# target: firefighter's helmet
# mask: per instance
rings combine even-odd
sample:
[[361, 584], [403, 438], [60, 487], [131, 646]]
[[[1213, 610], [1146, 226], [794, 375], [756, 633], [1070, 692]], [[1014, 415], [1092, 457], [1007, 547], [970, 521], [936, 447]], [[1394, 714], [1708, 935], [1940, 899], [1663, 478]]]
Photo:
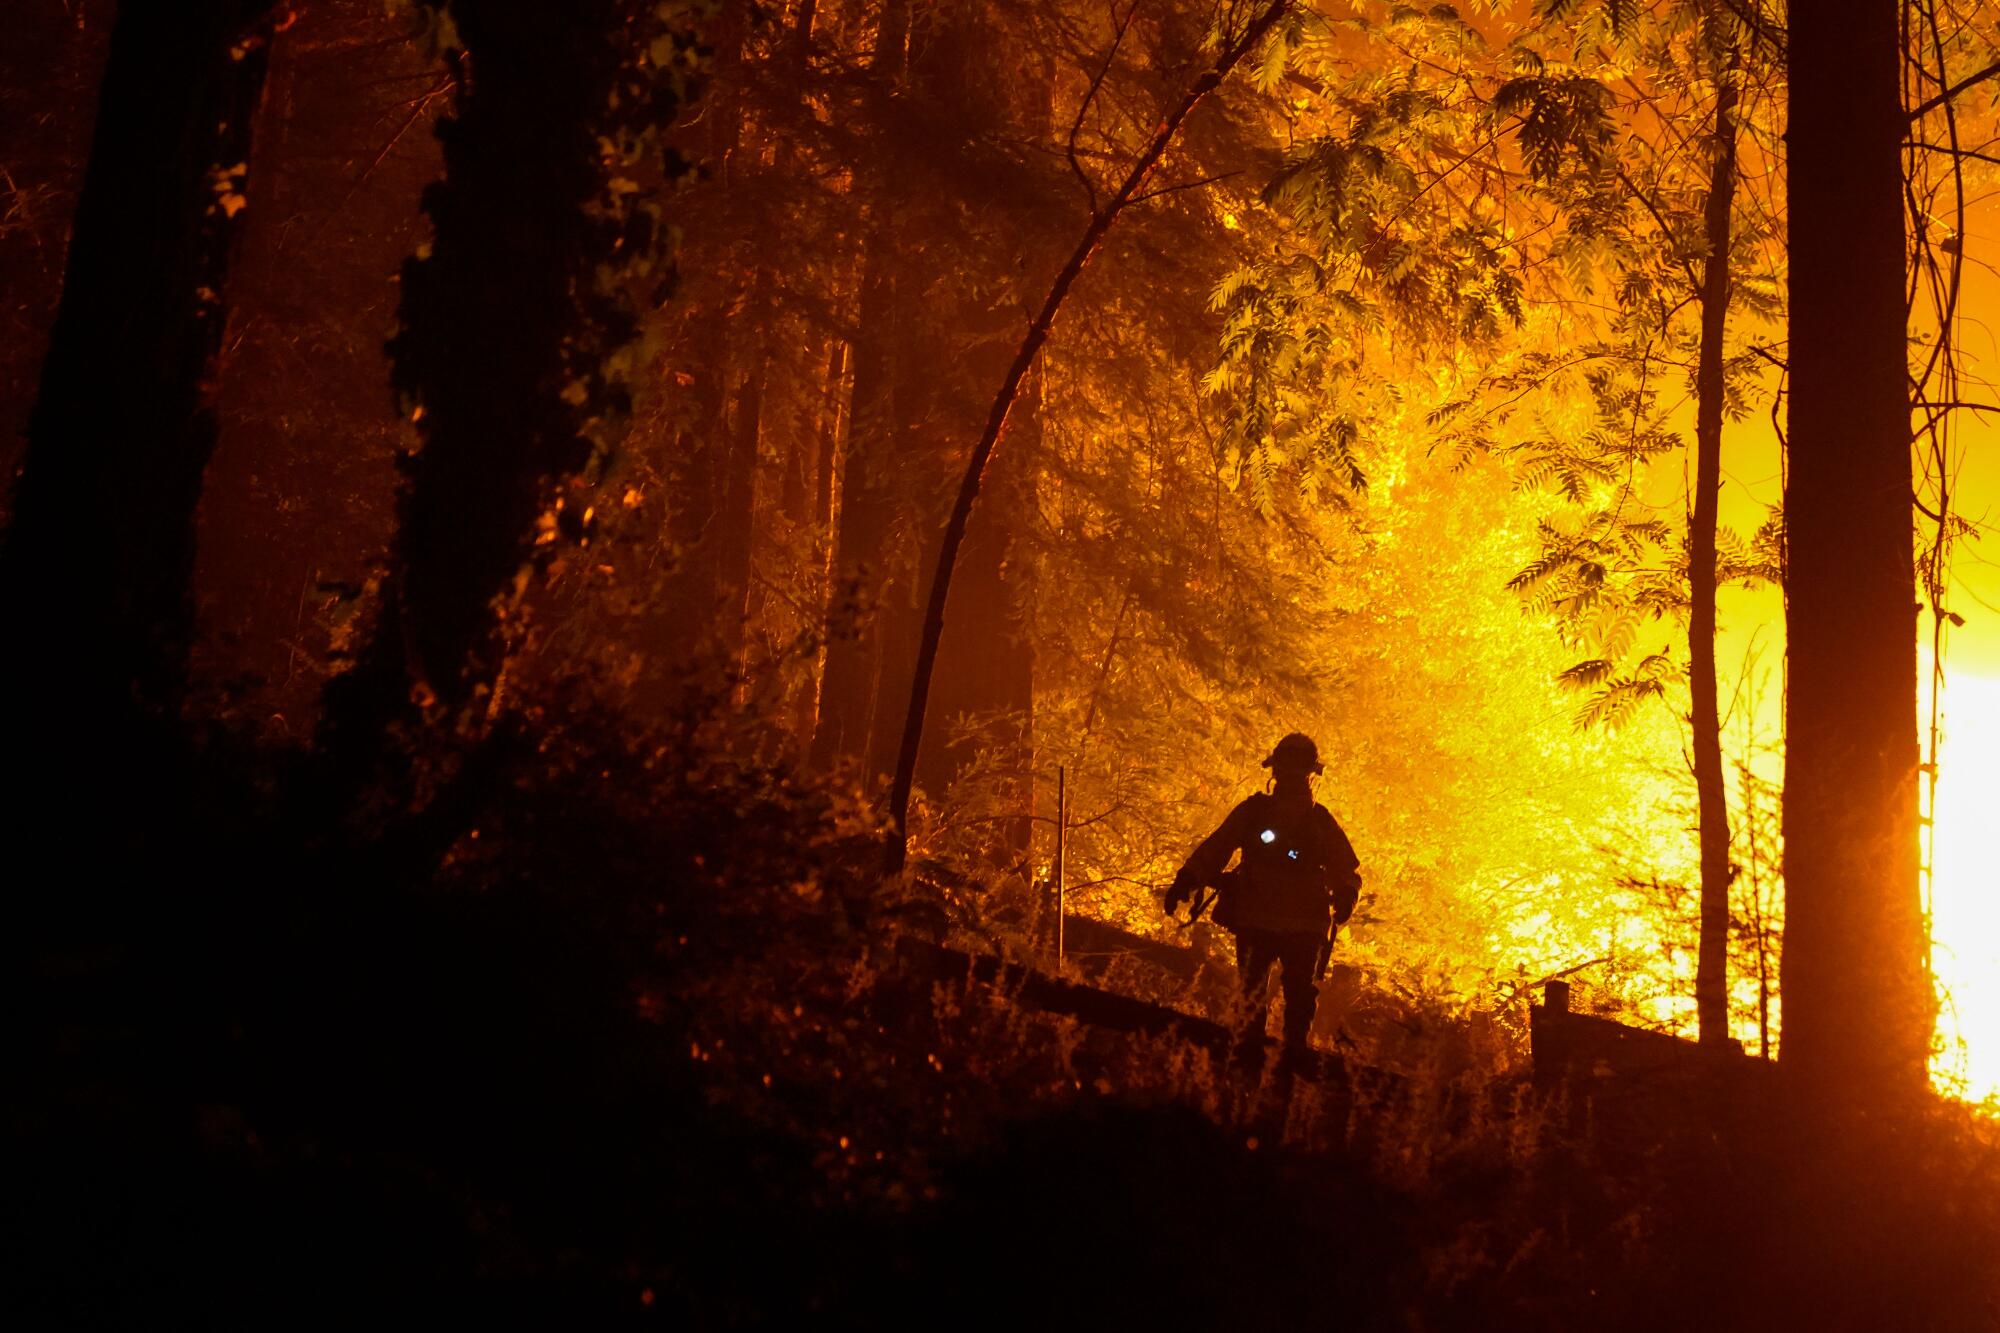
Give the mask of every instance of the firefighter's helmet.
[[1312, 739], [1302, 733], [1294, 732], [1282, 738], [1261, 766], [1268, 768], [1303, 768], [1315, 774], [1323, 773], [1324, 766], [1319, 758], [1316, 746]]

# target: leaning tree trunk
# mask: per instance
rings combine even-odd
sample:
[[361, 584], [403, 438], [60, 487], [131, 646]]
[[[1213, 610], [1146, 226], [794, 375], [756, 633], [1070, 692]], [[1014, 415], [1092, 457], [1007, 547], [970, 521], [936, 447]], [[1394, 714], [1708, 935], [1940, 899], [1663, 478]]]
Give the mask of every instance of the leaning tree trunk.
[[1708, 252], [1701, 295], [1702, 318], [1697, 376], [1697, 463], [1690, 531], [1690, 626], [1693, 760], [1699, 811], [1700, 865], [1700, 935], [1695, 989], [1699, 1035], [1703, 1042], [1723, 1042], [1729, 1036], [1728, 967], [1731, 874], [1729, 817], [1721, 745], [1716, 654], [1717, 532], [1721, 477], [1720, 462], [1725, 388], [1724, 359], [1731, 280], [1731, 221], [1735, 188], [1735, 113], [1739, 95], [1734, 60], [1718, 79], [1713, 163], [1705, 217]]
[[1163, 118], [1114, 193], [1093, 213], [1068, 261], [1059, 270], [1038, 313], [1033, 318], [995, 396], [984, 430], [974, 445], [946, 528], [930, 587], [908, 707], [891, 790], [890, 828], [885, 847], [885, 868], [891, 875], [901, 872], [907, 855], [907, 816], [953, 571], [988, 463], [1006, 427], [1021, 386], [1046, 340], [1069, 292], [1113, 224], [1131, 203], [1178, 135], [1189, 113], [1268, 35], [1289, 8], [1292, 0], [1270, 0], [1238, 33], [1227, 37], [1213, 64], [1200, 74]]
[[1893, 0], [1828, 0], [1798, 15], [1790, 39], [1789, 214], [1790, 272], [1790, 456], [1786, 498], [1789, 658], [1784, 826], [1787, 908], [1782, 970], [1782, 1061], [1825, 1086], [1868, 1099], [1922, 1088], [1935, 1007], [1924, 962], [1925, 929], [1918, 888], [1916, 597], [1900, 150], [1906, 127], [1898, 87], [1898, 9]]

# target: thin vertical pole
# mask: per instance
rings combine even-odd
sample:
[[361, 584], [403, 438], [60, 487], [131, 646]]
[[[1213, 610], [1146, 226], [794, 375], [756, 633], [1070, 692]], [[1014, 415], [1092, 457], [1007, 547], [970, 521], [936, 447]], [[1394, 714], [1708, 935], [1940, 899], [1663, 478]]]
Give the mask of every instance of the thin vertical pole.
[[1058, 767], [1058, 795], [1055, 851], [1052, 876], [1054, 885], [1055, 907], [1055, 960], [1057, 973], [1062, 972], [1064, 951], [1065, 878], [1066, 827], [1067, 821], [1066, 767]]

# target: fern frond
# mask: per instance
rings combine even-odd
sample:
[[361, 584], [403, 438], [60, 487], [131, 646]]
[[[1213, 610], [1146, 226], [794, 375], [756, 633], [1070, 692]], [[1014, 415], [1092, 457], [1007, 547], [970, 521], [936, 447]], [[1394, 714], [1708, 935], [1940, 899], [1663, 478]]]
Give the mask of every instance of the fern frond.
[[1548, 553], [1531, 562], [1506, 582], [1507, 589], [1518, 593], [1538, 585], [1570, 564], [1570, 557], [1565, 553]]
[[1557, 681], [1570, 688], [1582, 688], [1600, 686], [1613, 672], [1613, 663], [1603, 659], [1590, 659], [1577, 663], [1558, 674]]

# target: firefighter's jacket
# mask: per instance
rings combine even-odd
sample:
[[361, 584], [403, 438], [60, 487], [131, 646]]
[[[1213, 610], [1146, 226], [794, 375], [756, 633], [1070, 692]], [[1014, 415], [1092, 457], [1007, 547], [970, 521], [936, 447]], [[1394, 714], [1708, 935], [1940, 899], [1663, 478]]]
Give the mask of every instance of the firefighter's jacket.
[[1269, 793], [1257, 793], [1240, 802], [1217, 830], [1193, 850], [1179, 877], [1200, 884], [1217, 884], [1232, 855], [1241, 852], [1242, 860], [1216, 912], [1218, 922], [1233, 929], [1248, 928], [1286, 933], [1325, 934], [1331, 909], [1342, 921], [1353, 912], [1359, 893], [1358, 857], [1330, 811], [1317, 803], [1287, 806]]

